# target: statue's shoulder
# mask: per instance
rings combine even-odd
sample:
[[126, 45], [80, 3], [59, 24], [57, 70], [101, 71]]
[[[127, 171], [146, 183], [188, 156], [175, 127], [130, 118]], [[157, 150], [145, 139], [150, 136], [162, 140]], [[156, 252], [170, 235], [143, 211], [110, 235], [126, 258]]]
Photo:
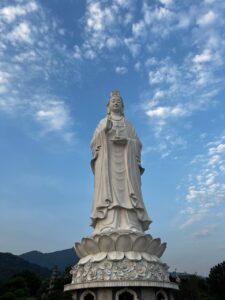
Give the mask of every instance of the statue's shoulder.
[[98, 124], [96, 128], [97, 132], [103, 128], [105, 128], [107, 119], [106, 117], [102, 119], [101, 119]]
[[104, 117], [104, 118], [100, 120], [98, 126], [104, 126], [106, 124], [107, 118], [108, 117]]

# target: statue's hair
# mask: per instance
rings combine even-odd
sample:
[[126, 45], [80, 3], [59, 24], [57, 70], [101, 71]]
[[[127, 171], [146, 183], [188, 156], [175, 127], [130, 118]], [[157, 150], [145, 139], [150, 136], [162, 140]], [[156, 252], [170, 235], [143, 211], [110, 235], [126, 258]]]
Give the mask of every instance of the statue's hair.
[[123, 100], [121, 96], [119, 91], [115, 90], [116, 91], [112, 91], [109, 98], [107, 105], [107, 115], [111, 115], [110, 114], [109, 104], [112, 97], [113, 98], [115, 96], [120, 98], [122, 108], [121, 111], [121, 115], [124, 116], [124, 105]]

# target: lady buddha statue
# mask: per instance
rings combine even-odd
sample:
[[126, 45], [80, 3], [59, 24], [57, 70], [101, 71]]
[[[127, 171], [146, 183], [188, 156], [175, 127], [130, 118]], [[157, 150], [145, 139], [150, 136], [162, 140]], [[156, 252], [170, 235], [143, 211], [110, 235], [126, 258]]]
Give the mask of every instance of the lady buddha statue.
[[151, 222], [146, 211], [143, 201], [141, 189], [141, 175], [144, 170], [140, 165], [141, 151], [141, 143], [133, 127], [124, 116], [124, 106], [123, 101], [118, 91], [112, 91], [107, 107], [107, 116], [101, 120], [96, 129], [91, 142], [91, 146], [93, 157], [91, 164], [95, 179], [94, 190], [94, 195], [91, 219], [95, 234], [106, 232], [119, 231], [126, 231], [143, 232], [147, 230]]

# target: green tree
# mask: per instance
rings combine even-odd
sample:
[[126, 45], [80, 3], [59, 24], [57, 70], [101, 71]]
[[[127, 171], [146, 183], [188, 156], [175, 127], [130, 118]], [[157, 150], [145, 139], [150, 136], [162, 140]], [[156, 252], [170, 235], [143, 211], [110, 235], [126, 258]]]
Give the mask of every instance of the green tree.
[[64, 285], [71, 282], [72, 277], [70, 273], [71, 267], [69, 267], [65, 269], [64, 273], [60, 274], [55, 280], [53, 286], [51, 290], [49, 290], [49, 282], [44, 281], [40, 290], [41, 294], [44, 295], [44, 300], [71, 300], [72, 298], [71, 293], [69, 292], [64, 293]]
[[0, 300], [13, 299], [11, 300], [15, 299], [26, 300], [28, 297], [32, 296], [36, 296], [41, 284], [41, 280], [33, 273], [29, 271], [23, 271], [19, 273], [18, 273], [10, 278], [0, 286]]
[[212, 296], [216, 299], [220, 300], [224, 300], [225, 298], [225, 261], [223, 261], [223, 262], [211, 268], [208, 279], [208, 283], [210, 292]]
[[41, 281], [39, 277], [37, 275], [30, 271], [25, 270], [17, 274], [17, 276], [19, 276], [23, 278], [26, 283], [26, 285], [29, 290], [29, 295], [31, 296], [35, 296], [41, 285]]
[[179, 286], [178, 299], [181, 300], [211, 300], [208, 296], [208, 291], [207, 284], [205, 279], [200, 277], [196, 275], [188, 275], [188, 276], [182, 279], [181, 278], [181, 282]]

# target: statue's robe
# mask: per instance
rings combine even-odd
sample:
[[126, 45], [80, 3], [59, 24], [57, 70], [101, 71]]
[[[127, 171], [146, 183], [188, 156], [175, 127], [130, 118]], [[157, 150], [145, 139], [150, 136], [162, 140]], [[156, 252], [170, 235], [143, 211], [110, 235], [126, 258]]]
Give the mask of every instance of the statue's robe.
[[[96, 129], [91, 142], [91, 146], [93, 157], [91, 164], [95, 178], [94, 195], [91, 219], [92, 225], [95, 229], [95, 233], [117, 229], [126, 230], [143, 231], [147, 230], [151, 222], [146, 211], [143, 201], [141, 190], [141, 175], [144, 170], [140, 165], [141, 143], [132, 125], [123, 117], [118, 121], [112, 120], [113, 126], [109, 132], [105, 133], [107, 118], [102, 119]], [[127, 139], [126, 144], [118, 144], [112, 141], [116, 134]]]

